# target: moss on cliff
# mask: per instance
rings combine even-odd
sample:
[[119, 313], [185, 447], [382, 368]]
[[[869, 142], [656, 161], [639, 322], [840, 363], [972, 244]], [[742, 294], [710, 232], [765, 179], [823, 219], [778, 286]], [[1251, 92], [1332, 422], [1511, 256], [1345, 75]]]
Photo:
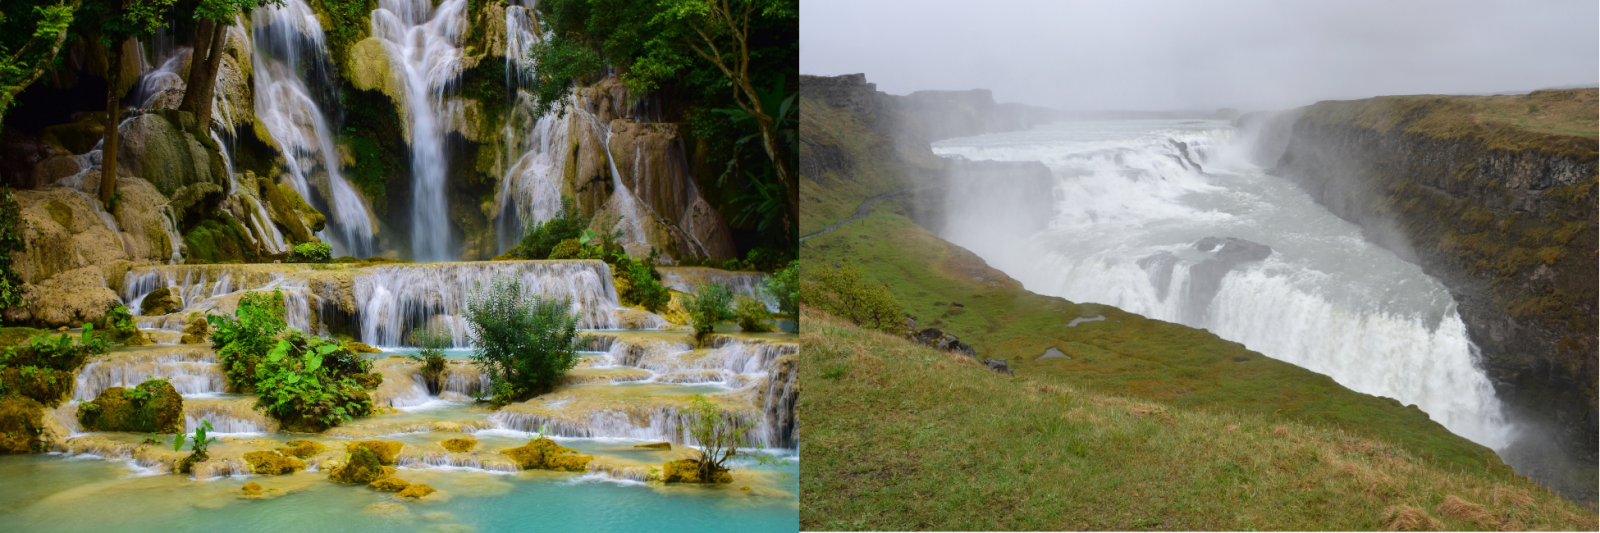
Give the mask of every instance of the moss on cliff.
[[[1596, 113], [1600, 89], [1534, 91], [1525, 95], [1495, 96], [1445, 96], [1435, 95], [1389, 96], [1346, 102], [1321, 102], [1307, 108], [1303, 117], [1316, 122], [1352, 126], [1384, 133], [1396, 128], [1407, 132], [1441, 139], [1471, 142], [1492, 150], [1526, 151], [1533, 150], [1579, 158], [1584, 161], [1595, 161], [1597, 130], [1600, 126], [1600, 114]], [[1529, 105], [1536, 106], [1537, 111], [1529, 112]]]
[[257, 259], [255, 248], [249, 247], [248, 232], [241, 227], [236, 219], [224, 213], [219, 215], [222, 220], [206, 219], [183, 236], [186, 248], [185, 261], [190, 264], [236, 262], [248, 262]]

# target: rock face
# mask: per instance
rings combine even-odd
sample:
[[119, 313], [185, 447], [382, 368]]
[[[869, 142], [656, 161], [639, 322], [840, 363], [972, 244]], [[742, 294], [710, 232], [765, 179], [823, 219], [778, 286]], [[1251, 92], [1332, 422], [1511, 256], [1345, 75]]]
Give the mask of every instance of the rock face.
[[183, 401], [181, 396], [167, 380], [150, 380], [133, 389], [118, 387], [107, 388], [92, 401], [80, 405], [77, 418], [85, 429], [93, 431], [124, 431], [146, 433], [179, 433], [184, 429]]
[[[1272, 254], [1272, 249], [1268, 246], [1240, 239], [1228, 238], [1206, 237], [1195, 243], [1194, 248], [1202, 252], [1214, 252], [1213, 256], [1190, 268], [1190, 276], [1186, 311], [1189, 323], [1203, 323], [1211, 303], [1220, 289], [1220, 283], [1228, 272], [1244, 264], [1263, 261]], [[1170, 265], [1165, 276], [1170, 277]], [[1142, 267], [1145, 260], [1140, 260]], [[1158, 263], [1164, 260], [1156, 259]]]
[[183, 309], [183, 304], [181, 296], [175, 295], [165, 286], [154, 290], [141, 301], [140, 314], [145, 316], [164, 315]]
[[185, 130], [185, 121], [192, 123], [195, 117], [185, 112], [166, 110], [135, 115], [120, 130], [118, 165], [133, 175], [152, 183], [160, 193], [169, 197], [182, 186], [202, 182], [223, 183], [227, 176], [224, 164], [219, 154], [206, 148], [203, 143]]
[[1461, 102], [1465, 97], [1390, 97], [1348, 102], [1323, 102], [1303, 109], [1273, 173], [1291, 179], [1338, 216], [1362, 226], [1369, 239], [1418, 264], [1449, 287], [1473, 343], [1481, 350], [1483, 366], [1515, 416], [1551, 430], [1573, 456], [1593, 464], [1596, 458], [1596, 335], [1597, 269], [1596, 202], [1597, 148], [1593, 137], [1534, 130], [1511, 124], [1490, 126], [1458, 119], [1490, 104], [1520, 110], [1530, 101], [1550, 107], [1569, 105], [1583, 113], [1593, 111], [1596, 89], [1547, 91], [1483, 102]]
[[521, 447], [501, 450], [502, 453], [508, 456], [525, 470], [532, 469], [540, 469], [562, 471], [583, 472], [593, 457], [581, 455], [575, 450], [563, 447], [548, 438], [538, 438]]
[[6, 310], [8, 320], [49, 328], [68, 327], [80, 327], [86, 323], [104, 324], [107, 313], [122, 303], [114, 291], [106, 287], [105, 278], [99, 269], [92, 267], [86, 267], [57, 275], [39, 284], [25, 284], [23, 288], [24, 306]]

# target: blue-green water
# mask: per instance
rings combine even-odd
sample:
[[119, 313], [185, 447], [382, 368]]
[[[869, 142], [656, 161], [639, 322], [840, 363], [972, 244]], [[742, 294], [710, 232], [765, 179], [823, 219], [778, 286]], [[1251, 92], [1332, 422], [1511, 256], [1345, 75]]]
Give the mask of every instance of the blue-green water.
[[[798, 465], [740, 465], [746, 479], [715, 487], [663, 485], [608, 481], [575, 474], [533, 471], [510, 474], [492, 474], [474, 471], [400, 470], [399, 477], [433, 486], [442, 491], [420, 502], [405, 502], [391, 494], [328, 482], [323, 473], [301, 473], [285, 476], [250, 476], [198, 481], [175, 475], [135, 476], [125, 462], [49, 455], [0, 456], [0, 531], [59, 532], [105, 532], [337, 531], [341, 533], [407, 531], [608, 531], [623, 532], [796, 531], [798, 527]], [[282, 490], [283, 496], [264, 500], [240, 499], [238, 489], [249, 481]]]

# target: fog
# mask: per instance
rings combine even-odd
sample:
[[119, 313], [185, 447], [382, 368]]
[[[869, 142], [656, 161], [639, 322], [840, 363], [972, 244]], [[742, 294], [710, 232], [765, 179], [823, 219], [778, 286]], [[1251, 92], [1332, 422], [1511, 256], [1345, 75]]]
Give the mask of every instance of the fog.
[[1074, 110], [1281, 109], [1329, 99], [1351, 99], [1390, 94], [1466, 94], [1523, 91], [1547, 87], [1595, 84], [1600, 75], [1600, 4], [1592, 0], [1539, 2], [1444, 1], [1238, 2], [991, 2], [804, 0], [801, 5], [801, 73], [831, 75], [862, 72], [883, 91], [897, 95], [925, 89], [993, 89], [996, 100]]

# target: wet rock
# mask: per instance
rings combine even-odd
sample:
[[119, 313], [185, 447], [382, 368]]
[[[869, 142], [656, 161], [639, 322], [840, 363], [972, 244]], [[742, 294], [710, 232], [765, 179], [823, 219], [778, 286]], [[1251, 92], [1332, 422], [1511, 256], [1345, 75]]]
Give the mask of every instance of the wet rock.
[[247, 496], [259, 496], [263, 494], [264, 488], [259, 484], [254, 482], [250, 482], [241, 487], [241, 492]]
[[249, 465], [252, 474], [273, 475], [291, 474], [297, 470], [303, 470], [306, 466], [305, 462], [298, 458], [286, 456], [274, 450], [247, 452], [242, 456]]
[[75, 122], [54, 125], [46, 127], [39, 132], [39, 140], [63, 151], [73, 154], [84, 154], [93, 150], [104, 137], [105, 112], [90, 113], [82, 119]]
[[[302, 197], [291, 188], [271, 181], [264, 177], [257, 177], [261, 200], [265, 201], [269, 216], [272, 222], [287, 230], [287, 236], [295, 243], [313, 242], [313, 232], [319, 231], [325, 220], [323, 216], [306, 206]], [[316, 216], [307, 216], [306, 210], [310, 210]]]
[[634, 446], [634, 448], [657, 450], [671, 450], [671, 444], [667, 442], [660, 442], [656, 443], [642, 444]]
[[469, 438], [451, 438], [440, 442], [441, 446], [450, 452], [457, 453], [467, 452], [473, 449], [479, 442]]
[[368, 488], [380, 492], [401, 492], [413, 484], [401, 479], [390, 476], [378, 479], [368, 484]]
[[149, 380], [134, 388], [112, 387], [105, 389], [92, 401], [79, 405], [78, 418], [84, 429], [92, 431], [120, 431], [173, 434], [182, 432], [184, 427], [183, 398], [167, 380]]
[[46, 451], [46, 447], [40, 436], [44, 429], [41, 418], [46, 415], [43, 405], [33, 399], [14, 395], [0, 399], [0, 454], [36, 453]]
[[420, 499], [438, 491], [429, 485], [417, 483], [418, 484], [411, 484], [396, 495], [403, 498], [416, 498]]
[[1221, 239], [1214, 237], [1206, 237], [1197, 242], [1194, 246], [1196, 250], [1203, 252], [1215, 251], [1213, 256], [1191, 267], [1188, 288], [1188, 305], [1185, 311], [1189, 323], [1201, 323], [1206, 316], [1211, 302], [1220, 289], [1220, 283], [1228, 272], [1244, 264], [1263, 261], [1272, 254], [1272, 250], [1269, 246], [1240, 239], [1232, 238]]
[[1006, 359], [986, 359], [981, 362], [992, 371], [1010, 376], [1014, 376], [1013, 371], [1008, 366]]
[[168, 287], [162, 287], [154, 290], [143, 299], [140, 307], [141, 315], [148, 316], [164, 315], [179, 311], [183, 308], [183, 302], [181, 297], [173, 294]]
[[357, 341], [352, 341], [344, 343], [346, 348], [355, 353], [381, 353], [381, 350], [364, 343]]
[[178, 189], [173, 195], [169, 203], [179, 225], [183, 227], [191, 227], [207, 217], [213, 216], [227, 195], [223, 187], [213, 183], [206, 182], [187, 185]]
[[1139, 267], [1146, 271], [1152, 285], [1156, 288], [1158, 299], [1163, 302], [1169, 293], [1173, 270], [1178, 260], [1177, 256], [1169, 252], [1161, 252], [1140, 259], [1136, 262]]
[[153, 185], [162, 195], [170, 197], [182, 186], [203, 182], [222, 183], [226, 176], [224, 164], [219, 154], [209, 149], [205, 143], [186, 131], [185, 123], [192, 124], [196, 118], [190, 113], [168, 110], [134, 115], [119, 129], [120, 138], [118, 166]]
[[959, 338], [936, 328], [926, 328], [913, 335], [911, 340], [934, 348], [943, 351], [965, 355], [972, 358], [976, 358], [976, 351], [969, 345], [959, 341]]
[[400, 451], [405, 446], [402, 442], [388, 441], [359, 441], [348, 445], [347, 449], [353, 455], [360, 449], [365, 449], [373, 453], [381, 465], [394, 465], [396, 457]]
[[526, 446], [501, 450], [501, 453], [507, 455], [525, 470], [534, 469], [581, 472], [585, 471], [588, 463], [592, 460], [591, 456], [581, 455], [575, 450], [563, 447], [548, 438], [541, 438], [530, 441]]
[[318, 442], [307, 440], [292, 440], [285, 443], [283, 447], [278, 448], [278, 451], [284, 455], [296, 457], [303, 459], [320, 453], [326, 449], [326, 446]]
[[664, 463], [661, 472], [661, 480], [665, 483], [732, 483], [733, 479], [730, 472], [724, 468], [719, 468], [709, 475], [710, 479], [703, 479], [700, 468], [701, 464], [699, 460], [693, 459], [681, 459]]

